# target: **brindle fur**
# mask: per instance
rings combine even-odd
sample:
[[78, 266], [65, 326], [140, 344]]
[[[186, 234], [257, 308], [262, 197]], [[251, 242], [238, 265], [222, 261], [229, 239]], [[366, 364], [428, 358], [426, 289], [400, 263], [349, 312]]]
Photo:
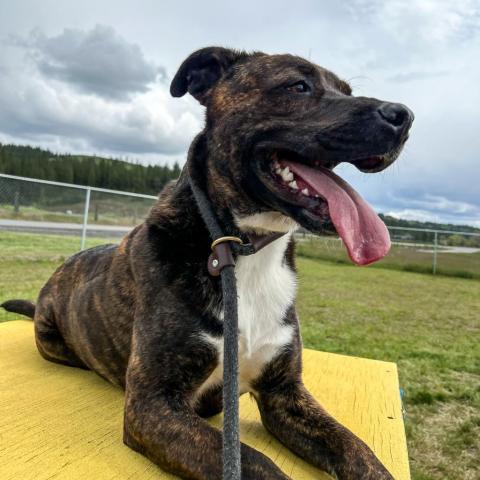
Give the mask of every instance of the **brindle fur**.
[[[223, 326], [217, 315], [222, 305], [220, 280], [208, 275], [206, 265], [211, 241], [193, 199], [188, 179], [190, 174], [207, 192], [225, 234], [243, 236], [234, 223], [232, 211], [243, 215], [278, 209], [308, 227], [308, 220], [252, 188], [252, 164], [256, 145], [265, 140], [281, 142], [308, 160], [318, 158], [318, 152], [337, 151], [349, 162], [360, 148], [364, 157], [400, 149], [405, 138], [390, 138], [368, 125], [373, 110], [381, 103], [377, 100], [351, 97], [349, 86], [330, 72], [297, 57], [286, 55], [247, 54], [213, 47], [192, 54], [181, 67], [172, 83], [172, 93], [179, 97], [188, 91], [207, 107], [206, 127], [193, 141], [186, 166], [178, 180], [165, 187], [145, 222], [128, 234], [119, 246], [109, 245], [82, 251], [65, 262], [41, 290], [34, 314], [37, 347], [45, 359], [94, 371], [112, 383], [125, 388], [124, 442], [165, 469], [184, 478], [211, 480], [221, 478], [221, 433], [202, 418], [222, 411], [221, 386], [206, 391], [199, 401], [193, 401], [194, 393], [218, 365], [218, 354], [211, 344], [201, 341], [202, 333], [221, 338]], [[301, 379], [301, 342], [296, 312], [293, 304], [283, 321], [294, 326], [294, 340], [271, 361], [252, 385], [265, 427], [284, 444], [307, 461], [341, 479], [389, 479], [393, 478], [365, 444], [329, 415], [307, 392]], [[242, 479], [288, 479], [272, 461], [248, 446], [242, 444]], [[307, 101], [274, 89], [300, 75], [307, 75], [317, 90]], [[286, 250], [285, 261], [294, 268], [293, 244]], [[339, 161], [328, 155], [323, 164], [331, 167]]]

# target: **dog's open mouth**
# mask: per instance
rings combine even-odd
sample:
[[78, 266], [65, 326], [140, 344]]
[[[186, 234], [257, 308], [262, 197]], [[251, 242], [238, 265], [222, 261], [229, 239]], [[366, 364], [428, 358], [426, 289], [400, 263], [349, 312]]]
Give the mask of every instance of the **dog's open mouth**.
[[[390, 239], [388, 231], [385, 225], [367, 202], [344, 180], [327, 168], [319, 166], [312, 167], [275, 153], [271, 157], [270, 172], [271, 180], [282, 200], [293, 204], [302, 209], [303, 214], [308, 216], [314, 221], [325, 223], [331, 221], [337, 233], [342, 239], [353, 262], [360, 265], [367, 265], [384, 257], [390, 249]], [[369, 159], [369, 166], [374, 164], [377, 159]]]

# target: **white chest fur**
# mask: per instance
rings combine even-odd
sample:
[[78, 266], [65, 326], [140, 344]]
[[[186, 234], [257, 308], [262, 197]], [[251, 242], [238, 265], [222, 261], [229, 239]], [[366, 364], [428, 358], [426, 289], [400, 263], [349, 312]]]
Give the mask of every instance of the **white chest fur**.
[[[251, 390], [251, 382], [257, 378], [263, 369], [277, 354], [280, 349], [292, 341], [293, 329], [290, 325], [284, 325], [283, 320], [287, 311], [294, 299], [296, 287], [296, 278], [294, 273], [284, 261], [284, 254], [290, 240], [290, 234], [286, 234], [254, 255], [238, 258], [235, 270], [237, 281], [239, 336], [239, 384], [241, 393]], [[214, 344], [219, 356], [219, 365], [197, 392], [197, 397], [214, 385], [221, 383], [223, 371], [223, 338], [217, 338], [206, 336], [207, 341]]]

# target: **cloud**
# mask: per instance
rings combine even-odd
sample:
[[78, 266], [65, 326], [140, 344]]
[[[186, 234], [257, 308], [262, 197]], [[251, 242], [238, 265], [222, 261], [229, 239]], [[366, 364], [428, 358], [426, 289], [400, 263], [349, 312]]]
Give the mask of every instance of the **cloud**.
[[480, 206], [476, 204], [445, 197], [445, 196], [428, 193], [412, 192], [403, 192], [399, 195], [396, 193], [392, 194], [390, 198], [391, 203], [400, 207], [421, 209], [437, 213], [444, 213], [454, 215], [475, 215], [480, 216]]
[[428, 211], [415, 209], [404, 209], [402, 210], [389, 211], [384, 214], [394, 218], [400, 219], [411, 220], [425, 222], [440, 222], [441, 218], [437, 215], [435, 215]]
[[399, 43], [414, 43], [418, 45], [427, 44], [432, 45], [444, 44], [450, 41], [465, 41], [472, 38], [480, 29], [480, 6], [477, 0], [457, 0], [453, 2], [449, 0], [391, 0], [387, 2], [383, 0], [348, 0], [350, 14], [358, 21], [379, 25], [386, 30], [390, 31]]
[[154, 81], [164, 77], [164, 69], [146, 61], [139, 47], [129, 43], [110, 27], [97, 26], [88, 31], [65, 29], [60, 35], [48, 37], [38, 29], [25, 38], [19, 37], [10, 40], [10, 49], [24, 48], [28, 54], [22, 57], [5, 55], [3, 61], [4, 75], [0, 75], [0, 131], [3, 140], [34, 143], [62, 151], [137, 156], [161, 155], [163, 159], [175, 159], [184, 154], [195, 133], [201, 129], [202, 121], [199, 108], [191, 98], [172, 99], [165, 81]]
[[443, 223], [444, 222], [456, 225], [466, 225], [480, 227], [480, 220], [478, 220], [478, 216], [462, 216], [446, 214], [445, 213], [441, 214], [432, 212], [428, 210], [424, 210], [411, 208], [406, 209], [386, 211], [385, 215], [400, 219], [411, 220], [425, 222]]
[[449, 74], [449, 72], [445, 71], [438, 71], [434, 72], [428, 71], [414, 71], [398, 73], [390, 76], [386, 78], [387, 81], [391, 81], [395, 82], [402, 83], [410, 82], [419, 80], [430, 79], [444, 76]]
[[425, 194], [424, 198], [419, 200], [414, 200], [412, 203], [416, 205], [422, 206], [431, 210], [449, 212], [456, 214], [467, 214], [480, 213], [480, 208], [472, 204], [465, 202], [452, 200], [438, 195]]
[[480, 30], [480, 3], [476, 0], [459, 0], [455, 2], [448, 0], [346, 0], [346, 8], [351, 18], [353, 31], [355, 38], [352, 49], [357, 58], [354, 64], [370, 72], [374, 79], [380, 74], [392, 81], [410, 80], [418, 75], [419, 79], [425, 79], [424, 73], [449, 72], [457, 68], [459, 62], [468, 57], [465, 53], [458, 56], [459, 51], [469, 48], [476, 39]]
[[27, 38], [12, 37], [12, 43], [27, 50], [29, 56], [36, 65], [38, 69], [46, 78], [59, 80], [72, 86], [82, 92], [116, 100], [125, 100], [137, 93], [143, 93], [149, 90], [152, 84], [165, 78], [165, 69], [145, 59], [142, 51], [139, 46], [128, 42], [110, 26], [98, 25], [88, 31], [77, 29], [64, 29], [60, 35], [48, 37], [39, 29], [33, 30]]
[[60, 88], [52, 86], [42, 78], [36, 78], [33, 82], [31, 78], [27, 83], [5, 84], [0, 81], [1, 99], [3, 106], [0, 116], [0, 130], [13, 137], [41, 141], [55, 136], [83, 142], [86, 151], [127, 153], [134, 154], [150, 153], [177, 154], [185, 151], [195, 132], [200, 131], [201, 121], [188, 101], [176, 101], [170, 98], [166, 88], [158, 87], [142, 95], [137, 96], [129, 103], [109, 102], [101, 98], [77, 94], [65, 87]]

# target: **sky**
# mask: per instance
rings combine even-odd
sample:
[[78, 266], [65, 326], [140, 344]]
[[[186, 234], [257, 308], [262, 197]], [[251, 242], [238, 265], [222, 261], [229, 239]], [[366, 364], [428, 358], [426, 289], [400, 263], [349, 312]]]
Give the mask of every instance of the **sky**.
[[275, 53], [297, 54], [333, 71], [351, 83], [355, 94], [404, 103], [414, 111], [415, 119], [410, 138], [401, 156], [393, 166], [378, 174], [361, 173], [350, 165], [341, 165], [335, 170], [353, 185], [378, 211], [402, 218], [480, 226], [480, 0], [356, 0], [334, 1], [310, 0], [219, 1], [101, 0], [76, 2], [57, 0], [5, 0], [0, 3], [0, 142], [37, 145], [61, 152], [107, 155], [150, 163], [184, 163], [188, 146], [195, 134], [203, 128], [204, 109], [188, 96], [175, 100], [168, 94], [169, 84], [181, 62], [195, 49], [213, 45]]

